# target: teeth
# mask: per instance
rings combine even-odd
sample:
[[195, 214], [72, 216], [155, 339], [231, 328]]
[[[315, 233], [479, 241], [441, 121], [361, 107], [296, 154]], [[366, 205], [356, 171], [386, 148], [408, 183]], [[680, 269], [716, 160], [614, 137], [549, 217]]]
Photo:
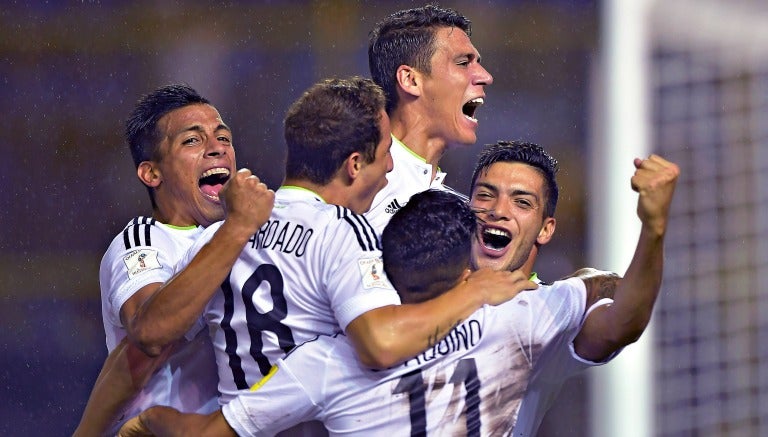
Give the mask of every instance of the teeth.
[[502, 251], [511, 241], [511, 234], [503, 229], [493, 228], [486, 228], [483, 230], [482, 241], [484, 247], [496, 251]]
[[228, 176], [230, 173], [229, 169], [225, 168], [215, 168], [205, 171], [200, 177], [201, 179], [216, 174], [223, 174]]
[[480, 97], [472, 99], [463, 105], [462, 110], [465, 117], [473, 121], [477, 121], [474, 116], [476, 109], [480, 106], [484, 104], [484, 98]]
[[503, 230], [494, 228], [488, 228], [484, 230], [484, 233], [487, 234], [504, 237], [510, 238], [511, 237], [509, 233]]

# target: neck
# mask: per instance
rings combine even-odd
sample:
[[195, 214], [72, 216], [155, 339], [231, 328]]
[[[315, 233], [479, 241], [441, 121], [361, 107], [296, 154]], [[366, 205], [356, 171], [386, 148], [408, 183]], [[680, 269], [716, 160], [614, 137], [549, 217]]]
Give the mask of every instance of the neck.
[[538, 253], [538, 246], [534, 244], [530, 252], [528, 257], [519, 270], [529, 277], [533, 271], [533, 267]]
[[[212, 222], [207, 222], [199, 223], [196, 219], [189, 215], [180, 208], [174, 208], [172, 205], [166, 204], [161, 198], [153, 209], [152, 217], [160, 223], [177, 227], [185, 227], [201, 225], [205, 227], [210, 225]], [[156, 205], [167, 205], [165, 207], [161, 207]]]
[[291, 178], [286, 178], [282, 185], [287, 186], [293, 186], [305, 189], [314, 192], [323, 199], [326, 203], [339, 205], [346, 207], [349, 203], [350, 194], [347, 188], [349, 186], [344, 184], [337, 178], [332, 179], [328, 184], [322, 185], [310, 181], [305, 179]]
[[425, 162], [432, 166], [432, 177], [434, 178], [441, 158], [447, 146], [444, 139], [431, 134], [429, 124], [423, 119], [426, 118], [416, 113], [407, 114], [407, 111], [395, 111], [391, 117], [391, 128], [392, 134], [412, 151], [425, 160]]

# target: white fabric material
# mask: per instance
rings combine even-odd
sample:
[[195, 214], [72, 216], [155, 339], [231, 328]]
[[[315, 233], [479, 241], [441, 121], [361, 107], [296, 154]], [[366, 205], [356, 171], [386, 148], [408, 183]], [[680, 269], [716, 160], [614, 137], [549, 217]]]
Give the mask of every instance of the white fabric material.
[[[520, 407], [518, 418], [513, 435], [517, 437], [534, 437], [544, 417], [555, 401], [565, 380], [576, 373], [587, 368], [605, 364], [614, 358], [621, 350], [617, 351], [603, 362], [593, 362], [582, 358], [575, 353], [573, 342], [578, 331], [566, 342], [546, 350], [534, 368], [527, 392]], [[613, 303], [612, 299], [602, 298], [587, 309], [580, 324], [583, 326], [583, 322], [595, 308]]]
[[[173, 267], [201, 233], [203, 228], [177, 228], [167, 226], [147, 217], [138, 217], [130, 222], [114, 239], [102, 259], [99, 273], [102, 301], [102, 313], [108, 350], [112, 351], [126, 335], [119, 313], [122, 306], [131, 296], [146, 285], [165, 282], [173, 275]], [[144, 388], [126, 408], [119, 423], [115, 425], [114, 431], [127, 419], [154, 405], [168, 405], [183, 411], [205, 414], [215, 411], [218, 406], [218, 398], [215, 360], [210, 339], [207, 335], [198, 335], [172, 355], [165, 364], [158, 369]], [[148, 255], [139, 261], [137, 255]]]
[[[385, 371], [373, 371], [361, 367], [347, 338], [322, 336], [299, 346], [277, 363], [278, 370], [251, 390], [243, 392], [223, 408], [224, 417], [239, 435], [271, 435], [296, 423], [309, 420], [322, 420], [332, 435], [362, 435], [381, 436], [408, 435], [421, 425], [428, 435], [464, 435], [477, 430], [480, 435], [510, 435], [517, 419], [519, 406], [526, 391], [530, 374], [540, 361], [568, 350], [568, 345], [580, 329], [585, 311], [586, 290], [583, 282], [576, 277], [521, 293], [512, 300], [497, 307], [486, 306], [478, 310], [435, 346], [401, 365]], [[582, 361], [566, 360], [558, 364], [559, 376], [551, 381], [562, 380], [585, 367]]]
[[439, 171], [432, 181], [432, 166], [408, 148], [400, 141], [393, 136], [393, 141], [390, 151], [394, 162], [393, 170], [387, 174], [388, 183], [374, 198], [371, 208], [365, 215], [368, 220], [374, 227], [380, 235], [391, 218], [398, 209], [403, 207], [413, 195], [431, 188], [440, 189], [449, 189], [442, 184], [447, 174]]
[[[376, 308], [401, 302], [383, 272], [379, 239], [364, 218], [342, 207], [326, 203], [313, 192], [295, 187], [281, 187], [276, 193], [274, 208], [269, 220], [246, 246], [235, 263], [228, 278], [210, 302], [204, 315], [213, 339], [218, 367], [221, 402], [226, 403], [240, 391], [258, 381], [280, 357], [293, 346], [320, 334], [332, 334], [342, 331], [355, 317]], [[218, 229], [221, 224], [214, 224], [205, 231], [178, 267], [183, 268]]]

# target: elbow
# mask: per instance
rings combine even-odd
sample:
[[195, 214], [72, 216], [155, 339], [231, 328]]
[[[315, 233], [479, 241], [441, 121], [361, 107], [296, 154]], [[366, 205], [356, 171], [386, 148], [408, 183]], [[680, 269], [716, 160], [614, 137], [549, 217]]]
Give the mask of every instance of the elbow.
[[604, 338], [604, 342], [614, 351], [618, 350], [626, 346], [636, 342], [640, 339], [647, 326], [648, 322], [643, 322], [631, 325], [625, 326], [621, 329], [612, 330], [610, 335]]
[[359, 359], [364, 366], [371, 369], [382, 370], [390, 368], [400, 363], [402, 360], [397, 352], [395, 342], [387, 342], [382, 339], [378, 339], [372, 336], [367, 338], [364, 345], [356, 346]]
[[133, 329], [128, 332], [128, 338], [136, 347], [149, 357], [158, 357], [167, 345], [159, 340], [161, 339], [156, 338], [144, 329]]
[[393, 367], [400, 363], [400, 360], [395, 359], [390, 357], [376, 357], [370, 360], [369, 360], [366, 366], [371, 369], [380, 370], [385, 370]]
[[361, 362], [364, 366], [371, 369], [382, 370], [390, 368], [400, 363], [401, 361], [394, 352], [385, 348], [379, 348], [375, 351], [366, 351], [368, 352], [358, 354]]
[[575, 351], [580, 357], [591, 361], [600, 362], [604, 361], [623, 348], [638, 341], [644, 331], [645, 325], [634, 327], [624, 326], [625, 329], [610, 329], [602, 330], [600, 334], [596, 336], [577, 336], [574, 342]]
[[145, 354], [150, 357], [155, 358], [160, 356], [164, 349], [160, 346], [152, 344], [142, 343], [135, 343], [138, 348]]

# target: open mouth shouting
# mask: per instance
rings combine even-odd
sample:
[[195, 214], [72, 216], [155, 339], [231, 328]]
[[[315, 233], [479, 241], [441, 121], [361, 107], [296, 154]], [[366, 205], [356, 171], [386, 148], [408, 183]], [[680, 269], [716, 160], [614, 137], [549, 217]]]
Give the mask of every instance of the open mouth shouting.
[[484, 100], [481, 96], [476, 98], [472, 99], [466, 103], [462, 107], [462, 112], [466, 118], [474, 122], [477, 122], [475, 115], [477, 108], [484, 104]]
[[219, 202], [219, 193], [224, 185], [230, 177], [231, 172], [228, 168], [218, 167], [217, 168], [213, 168], [206, 171], [200, 176], [198, 182], [199, 188], [202, 194], [211, 201]]
[[493, 252], [502, 252], [509, 244], [512, 240], [511, 234], [507, 231], [503, 229], [494, 227], [485, 226], [481, 228], [480, 236], [480, 240], [484, 248]]

